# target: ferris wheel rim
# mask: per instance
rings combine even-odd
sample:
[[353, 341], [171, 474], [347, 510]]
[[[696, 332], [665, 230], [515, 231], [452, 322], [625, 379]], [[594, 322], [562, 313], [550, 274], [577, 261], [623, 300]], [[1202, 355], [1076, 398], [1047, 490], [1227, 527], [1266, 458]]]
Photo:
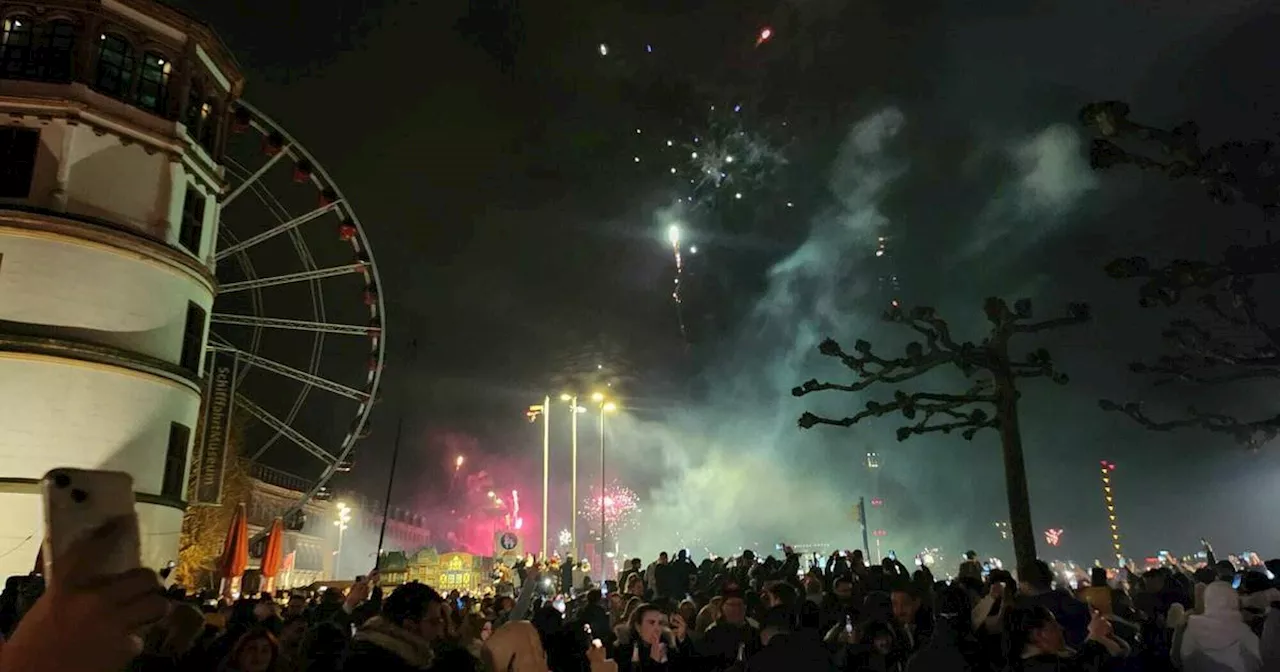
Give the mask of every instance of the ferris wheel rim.
[[[373, 290], [372, 300], [367, 303], [370, 315], [370, 325], [364, 331], [373, 340], [370, 356], [372, 369], [363, 390], [365, 397], [361, 402], [336, 454], [326, 451], [325, 467], [287, 514], [298, 510], [322, 491], [351, 455], [369, 425], [373, 407], [381, 387], [386, 355], [386, 314], [379, 269], [364, 226], [340, 187], [310, 151], [273, 119], [248, 102], [241, 100], [235, 104], [249, 116], [249, 125], [265, 138], [273, 134], [284, 140], [284, 148], [299, 161], [305, 160], [309, 165], [312, 184], [321, 195], [327, 190], [333, 195], [333, 201], [301, 217], [318, 216], [326, 211], [334, 211], [340, 222], [354, 228], [350, 243]], [[298, 230], [300, 224], [287, 230], [308, 272], [320, 272], [308, 250], [297, 249], [298, 243], [306, 248], [305, 239]], [[235, 175], [241, 180], [235, 191], [219, 195], [219, 222], [222, 222], [221, 207], [258, 179], [259, 174], [250, 173], [247, 179], [242, 175]], [[320, 319], [325, 320], [323, 293], [317, 294], [319, 277], [308, 278], [313, 300], [319, 307]], [[299, 380], [305, 386], [298, 399], [305, 398], [313, 387], [324, 391], [335, 391], [305, 380]], [[270, 445], [282, 435], [298, 443], [297, 439], [282, 428], [274, 427], [275, 435], [266, 445]], [[315, 347], [322, 345], [327, 332], [320, 329], [308, 329], [316, 334]], [[228, 342], [218, 346], [211, 342], [209, 347], [240, 350]], [[251, 245], [241, 250], [233, 250], [223, 256], [246, 251]], [[253, 325], [255, 333], [266, 327], [261, 324]], [[245, 258], [243, 262], [253, 268], [252, 261]], [[317, 322], [312, 326], [323, 326], [326, 322]], [[329, 333], [355, 333], [350, 330]], [[229, 238], [235, 238], [234, 233], [228, 231]], [[261, 287], [251, 290], [257, 295]], [[244, 244], [244, 240], [237, 240], [236, 245]], [[218, 296], [224, 295], [220, 285]], [[263, 187], [274, 199], [275, 195]]]

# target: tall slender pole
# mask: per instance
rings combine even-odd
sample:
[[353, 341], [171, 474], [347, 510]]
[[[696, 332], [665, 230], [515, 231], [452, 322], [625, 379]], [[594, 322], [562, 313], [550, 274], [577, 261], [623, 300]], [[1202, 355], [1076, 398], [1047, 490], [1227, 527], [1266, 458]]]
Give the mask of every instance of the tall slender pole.
[[338, 527], [339, 531], [337, 549], [334, 559], [334, 580], [341, 580], [341, 557], [344, 533], [346, 525], [340, 523]]
[[543, 468], [542, 491], [542, 518], [540, 551], [544, 560], [550, 556], [547, 552], [548, 544], [548, 508], [549, 486], [549, 469], [550, 417], [551, 397], [547, 395], [544, 399], [543, 412], [544, 425], [543, 432]]
[[858, 510], [860, 522], [862, 529], [862, 540], [865, 557], [869, 557], [870, 555], [865, 506], [865, 501], [863, 497], [859, 497]]
[[390, 503], [401, 441], [404, 421], [404, 414], [402, 413], [398, 421], [391, 459], [390, 473], [388, 479], [377, 549], [376, 550], [375, 569], [380, 568], [389, 514]]
[[577, 430], [578, 422], [578, 398], [575, 394], [571, 399], [571, 454], [572, 470], [571, 481], [571, 510], [570, 553], [573, 557], [578, 558], [577, 514], [578, 480], [578, 434]]
[[601, 576], [605, 576], [604, 569], [606, 526], [606, 507], [605, 502], [606, 482], [605, 459], [606, 453], [605, 430], [605, 418], [606, 414], [604, 404], [601, 404], [599, 421], [600, 429], [600, 535], [600, 551], [599, 564]]
[[[379, 569], [382, 558], [385, 538], [389, 515], [390, 504], [403, 432], [404, 418], [407, 411], [402, 409], [397, 424], [397, 428], [394, 440], [381, 524], [375, 559], [375, 570]], [[415, 337], [410, 341], [409, 352], [405, 368], [407, 372], [412, 373], [412, 365], [416, 357], [417, 341]], [[406, 408], [410, 405], [406, 402]]]

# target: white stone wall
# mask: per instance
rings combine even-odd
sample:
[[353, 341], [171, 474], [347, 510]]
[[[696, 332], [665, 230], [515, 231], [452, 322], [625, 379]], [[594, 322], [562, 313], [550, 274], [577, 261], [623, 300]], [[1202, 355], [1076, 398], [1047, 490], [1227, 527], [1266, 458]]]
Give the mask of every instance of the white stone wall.
[[0, 321], [22, 323], [24, 332], [109, 346], [179, 365], [188, 304], [193, 302], [210, 314], [214, 296], [204, 280], [170, 260], [157, 257], [150, 258], [110, 246], [81, 240], [65, 234], [6, 227], [3, 213], [0, 218]]

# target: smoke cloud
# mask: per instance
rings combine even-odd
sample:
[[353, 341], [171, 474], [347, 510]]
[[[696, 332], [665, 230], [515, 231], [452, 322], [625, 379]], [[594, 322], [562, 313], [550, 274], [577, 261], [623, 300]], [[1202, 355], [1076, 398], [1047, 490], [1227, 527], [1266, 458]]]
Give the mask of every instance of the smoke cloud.
[[[716, 376], [706, 402], [649, 422], [621, 416], [609, 431], [618, 471], [638, 491], [643, 504], [638, 527], [619, 538], [622, 554], [647, 557], [683, 546], [696, 553], [735, 554], [742, 546], [769, 553], [777, 543], [824, 545], [832, 549], [862, 546], [852, 510], [859, 496], [886, 498], [886, 510], [874, 512], [870, 527], [891, 527], [886, 540], [902, 554], [936, 546], [955, 548], [988, 520], [971, 521], [968, 527], [946, 520], [940, 505], [950, 501], [969, 508], [981, 489], [986, 500], [1000, 501], [1001, 479], [975, 484], [954, 478], [947, 464], [991, 460], [980, 473], [1001, 474], [991, 436], [968, 444], [955, 437], [919, 437], [906, 444], [892, 444], [893, 419], [843, 429], [798, 430], [795, 420], [805, 408], [842, 416], [870, 399], [835, 393], [795, 399], [786, 392], [807, 378], [841, 377], [840, 366], [816, 354], [816, 346], [827, 335], [845, 340], [863, 336], [894, 350], [902, 345], [889, 338], [876, 340], [884, 325], [879, 319], [887, 298], [876, 290], [876, 238], [893, 233], [895, 222], [884, 210], [887, 195], [911, 174], [900, 139], [910, 130], [903, 111], [887, 106], [852, 125], [829, 172], [828, 186], [834, 206], [813, 219], [807, 239], [769, 271], [767, 288], [723, 360], [709, 368]], [[1080, 139], [1071, 128], [1056, 124], [1031, 135], [1006, 141], [1000, 154], [1011, 167], [973, 222], [962, 222], [987, 244], [1013, 237], [1027, 246], [1048, 232], [1097, 185], [1080, 155]], [[873, 472], [865, 466], [868, 451], [885, 455], [884, 466]], [[871, 395], [888, 396], [893, 389], [870, 390]], [[952, 323], [960, 330], [969, 326], [963, 318]], [[998, 507], [990, 520], [1004, 518]]]

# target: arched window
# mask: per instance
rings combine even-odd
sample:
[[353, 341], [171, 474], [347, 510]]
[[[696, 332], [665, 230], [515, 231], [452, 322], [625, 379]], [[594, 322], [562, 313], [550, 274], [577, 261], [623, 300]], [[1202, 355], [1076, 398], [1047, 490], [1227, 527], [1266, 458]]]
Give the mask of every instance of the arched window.
[[13, 16], [4, 19], [0, 26], [0, 78], [9, 79], [25, 79], [34, 62], [33, 48], [34, 36], [34, 24], [31, 19], [21, 16]]
[[39, 28], [37, 36], [37, 57], [40, 71], [38, 78], [43, 81], [65, 83], [71, 81], [75, 53], [76, 27], [68, 20], [55, 20]]
[[200, 128], [199, 141], [202, 147], [211, 154], [214, 152], [218, 122], [217, 111], [215, 105], [212, 101], [206, 101], [201, 108], [201, 124]]
[[94, 88], [110, 96], [120, 99], [127, 99], [132, 92], [137, 60], [133, 47], [126, 39], [116, 34], [105, 33], [100, 36], [96, 74], [94, 80]]
[[172, 62], [163, 55], [153, 52], [145, 52], [142, 59], [137, 95], [137, 102], [138, 106], [162, 116], [167, 116], [170, 78], [172, 70]]
[[199, 78], [192, 81], [183, 121], [189, 136], [212, 154], [214, 150], [218, 120], [217, 110], [213, 98]]
[[30, 80], [65, 83], [71, 79], [76, 27], [68, 20], [56, 20], [38, 25], [27, 17], [13, 16], [0, 23], [0, 78]]

